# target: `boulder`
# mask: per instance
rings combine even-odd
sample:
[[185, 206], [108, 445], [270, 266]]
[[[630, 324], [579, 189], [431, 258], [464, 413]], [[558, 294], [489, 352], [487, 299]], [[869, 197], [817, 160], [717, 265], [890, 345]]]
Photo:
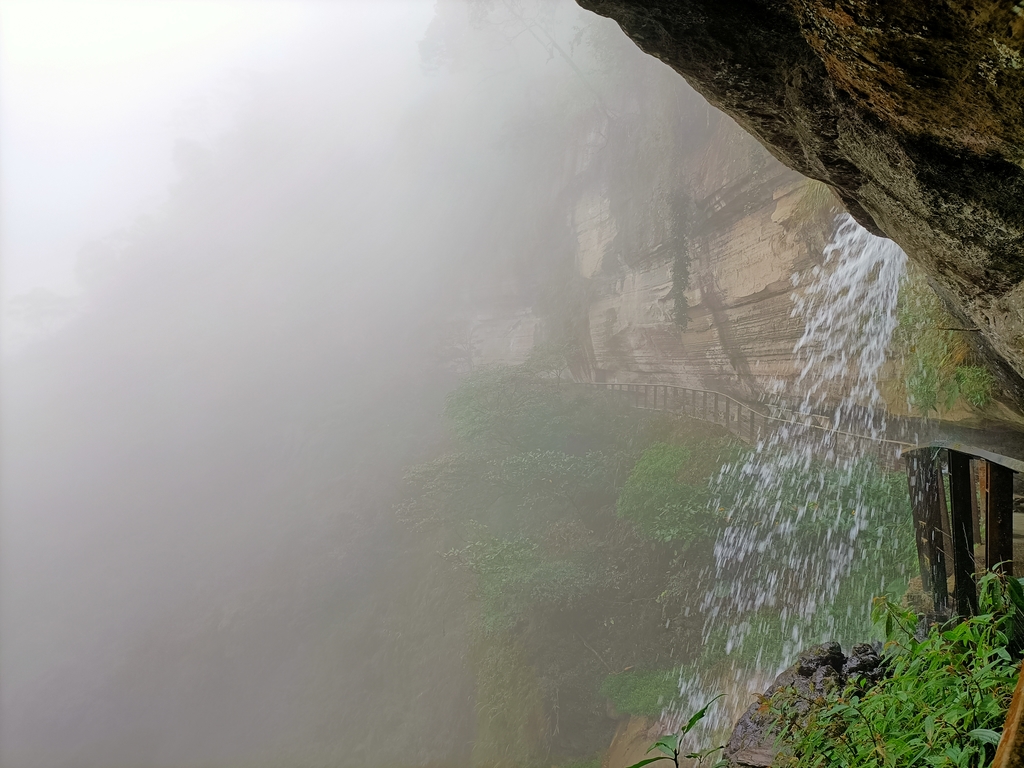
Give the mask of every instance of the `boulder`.
[[751, 705], [736, 724], [724, 751], [725, 758], [733, 768], [766, 768], [771, 765], [777, 753], [776, 741], [779, 730], [779, 719], [770, 706], [770, 699], [776, 694], [786, 691], [792, 694], [792, 707], [798, 717], [806, 714], [814, 702], [831, 690], [857, 680], [864, 680], [866, 684], [876, 681], [882, 673], [881, 660], [872, 646], [864, 644], [855, 645], [847, 658], [838, 643], [833, 642], [813, 647], [801, 653], [796, 663], [781, 673], [758, 701]]

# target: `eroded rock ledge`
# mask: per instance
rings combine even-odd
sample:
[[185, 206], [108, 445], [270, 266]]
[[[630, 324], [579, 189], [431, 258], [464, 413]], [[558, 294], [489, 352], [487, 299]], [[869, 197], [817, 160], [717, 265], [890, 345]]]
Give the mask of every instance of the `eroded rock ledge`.
[[616, 20], [637, 45], [679, 71], [709, 101], [729, 114], [788, 166], [830, 185], [860, 223], [895, 240], [935, 277], [937, 286], [1018, 376], [1024, 373], [1024, 1], [1015, 0], [899, 0], [577, 0], [581, 6]]

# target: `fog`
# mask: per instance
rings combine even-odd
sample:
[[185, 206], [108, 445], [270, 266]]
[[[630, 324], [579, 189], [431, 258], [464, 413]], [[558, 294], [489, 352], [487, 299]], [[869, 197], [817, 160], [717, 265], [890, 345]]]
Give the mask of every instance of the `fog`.
[[[447, 2], [437, 9], [433, 40], [463, 40], [464, 66], [439, 65], [424, 39], [436, 12], [432, 2], [119, 3], [3, 3], [2, 145], [4, 346], [3, 353], [0, 760], [4, 766], [379, 765], [466, 762], [472, 730], [472, 704], [458, 619], [443, 627], [446, 589], [428, 590], [436, 553], [409, 553], [410, 534], [399, 531], [391, 509], [404, 465], [422, 457], [440, 436], [439, 412], [454, 375], [437, 356], [437, 338], [455, 303], [484, 284], [533, 233], [513, 211], [537, 210], [536, 181], [504, 136], [509, 116], [543, 91], [546, 73], [561, 66], [537, 40], [498, 25], [473, 26], [473, 7]], [[572, 36], [584, 14], [566, 2], [541, 8], [550, 29]], [[498, 52], [481, 68], [475, 48]]]
[[[913, 559], [905, 478], [792, 431], [771, 442], [755, 431], [754, 410], [804, 387], [822, 413], [865, 414], [867, 430], [899, 363], [888, 341], [916, 336], [895, 308], [905, 282], [901, 252], [842, 219], [829, 192], [785, 169], [660, 62], [643, 54], [615, 25], [564, 0], [0, 1], [0, 301], [0, 767], [11, 768], [598, 765], [625, 716], [673, 719], [725, 689], [735, 693], [713, 727], [729, 726], [757, 688], [809, 642], [863, 640], [871, 595], [906, 587]], [[658, 414], [576, 384], [652, 382], [704, 389], [703, 414]], [[709, 389], [747, 408], [742, 426], [708, 416]], [[867, 285], [874, 326], [835, 300]]]

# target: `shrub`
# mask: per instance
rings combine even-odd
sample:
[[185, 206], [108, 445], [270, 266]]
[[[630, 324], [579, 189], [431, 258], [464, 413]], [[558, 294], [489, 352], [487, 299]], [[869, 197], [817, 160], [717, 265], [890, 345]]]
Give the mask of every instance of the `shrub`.
[[531, 609], [572, 606], [584, 595], [601, 584], [595, 566], [584, 557], [547, 557], [541, 550], [538, 544], [521, 535], [508, 539], [491, 538], [472, 543], [462, 549], [449, 552], [448, 557], [459, 560], [479, 576], [478, 592], [481, 601], [483, 630], [489, 634], [510, 629]]
[[1024, 596], [1018, 583], [990, 573], [982, 578], [980, 593], [983, 613], [952, 626], [932, 626], [922, 641], [917, 638], [917, 616], [882, 597], [875, 600], [874, 619], [883, 627], [887, 639], [883, 656], [887, 676], [865, 690], [861, 681], [853, 680], [845, 690], [832, 692], [806, 712], [791, 692], [779, 694], [771, 703], [789, 725], [780, 735], [780, 744], [792, 740], [784, 761], [795, 768], [921, 766], [985, 766], [992, 757], [1020, 669], [1008, 648], [1016, 620], [1024, 607]]
[[497, 366], [475, 370], [446, 399], [445, 414], [451, 430], [459, 442], [474, 451], [501, 454], [534, 450], [559, 450], [572, 453], [620, 448], [634, 437], [645, 418], [619, 399], [608, 397], [595, 397], [594, 393], [579, 388], [558, 386], [557, 382], [523, 366]]
[[617, 508], [619, 516], [634, 523], [644, 536], [662, 542], [683, 541], [688, 543], [708, 537], [717, 527], [718, 518], [709, 511], [710, 495], [706, 479], [684, 482], [678, 479], [693, 455], [693, 450], [688, 446], [657, 443], [646, 450], [637, 462], [625, 483], [618, 499]]

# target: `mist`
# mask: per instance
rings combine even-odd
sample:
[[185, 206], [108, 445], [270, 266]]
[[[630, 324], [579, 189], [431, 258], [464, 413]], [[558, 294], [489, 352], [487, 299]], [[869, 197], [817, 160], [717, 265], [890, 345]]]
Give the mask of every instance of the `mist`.
[[[750, 633], [765, 597], [713, 584], [776, 568], [753, 582], [792, 585], [794, 606], [836, 603], [843, 622], [782, 610], [784, 637], [857, 639], [872, 590], [907, 576], [905, 540], [861, 551], [844, 518], [779, 546], [780, 563], [715, 556], [717, 537], [761, 536], [742, 515], [724, 515], [730, 468], [756, 465], [760, 448], [730, 442], [729, 422], [706, 424], [708, 390], [759, 407], [758, 391], [871, 392], [871, 406], [909, 409], [876, 380], [899, 377], [888, 337], [911, 336], [890, 306], [866, 380], [834, 363], [826, 383], [806, 374], [826, 340], [804, 338], [804, 325], [831, 329], [831, 283], [816, 281], [837, 228], [839, 207], [712, 108], [669, 67], [641, 52], [614, 23], [562, 1], [30, 2], [0, 2], [0, 248], [0, 764], [5, 768], [143, 768], [257, 766], [483, 766], [599, 764], [625, 716], [667, 724], [705, 684], [732, 686], [740, 712], [752, 687], [800, 649], [784, 647], [746, 667], [712, 645], [733, 629], [710, 623], [726, 615]], [[629, 516], [625, 490], [644, 458], [684, 441], [695, 470], [671, 475], [707, 521], [654, 531]], [[650, 385], [703, 389], [705, 423], [584, 397], [580, 385]], [[802, 483], [810, 452], [743, 472], [765, 485], [734, 491], [744, 514], [773, 498], [781, 472]], [[656, 705], [622, 711], [609, 686], [631, 670], [656, 676]], [[552, 500], [552, 467], [586, 467], [592, 489]], [[512, 575], [494, 592], [478, 552], [513, 554]], [[794, 568], [827, 539], [836, 573]], [[895, 303], [904, 263], [869, 245], [898, 267], [875, 294]], [[825, 498], [835, 475], [819, 469], [804, 486]], [[797, 291], [813, 295], [823, 321], [800, 315]], [[540, 479], [515, 479], [535, 462]]]
[[[134, 60], [116, 58], [79, 105], [61, 101], [73, 87], [51, 89], [52, 104], [31, 99], [32, 76], [71, 81], [80, 74], [72, 57], [32, 70], [31, 36], [77, 41], [81, 66], [113, 40], [139, 54], [163, 23], [219, 14], [227, 29], [247, 22], [236, 6], [149, 4], [156, 20], [134, 19], [130, 3], [53, 5], [44, 24], [17, 3], [4, 4], [5, 39], [16, 44], [4, 73], [4, 291], [7, 314], [3, 363], [0, 761], [6, 766], [417, 764], [430, 760], [465, 761], [471, 736], [471, 696], [457, 609], [443, 628], [444, 589], [425, 594], [434, 556], [413, 555], [390, 510], [403, 469], [440, 437], [439, 413], [454, 374], [437, 360], [437, 338], [458, 300], [508, 261], [510, 215], [493, 216], [502, 206], [533, 206], [531, 181], [500, 132], [551, 63], [535, 40], [507, 41], [494, 73], [425, 66], [419, 45], [435, 12], [431, 3], [310, 3], [259, 7], [258, 42], [225, 63], [172, 50], [179, 68], [142, 70], [143, 100], [119, 85]], [[471, 8], [452, 3], [437, 23], [459, 24], [472, 42]], [[175, 117], [198, 103], [207, 110], [199, 129], [174, 133]], [[571, 6], [549, 9], [551, 23], [570, 28], [583, 14]], [[415, 611], [427, 640], [395, 637], [417, 625], [395, 611]], [[87, 20], [84, 40], [66, 27], [65, 14]]]

